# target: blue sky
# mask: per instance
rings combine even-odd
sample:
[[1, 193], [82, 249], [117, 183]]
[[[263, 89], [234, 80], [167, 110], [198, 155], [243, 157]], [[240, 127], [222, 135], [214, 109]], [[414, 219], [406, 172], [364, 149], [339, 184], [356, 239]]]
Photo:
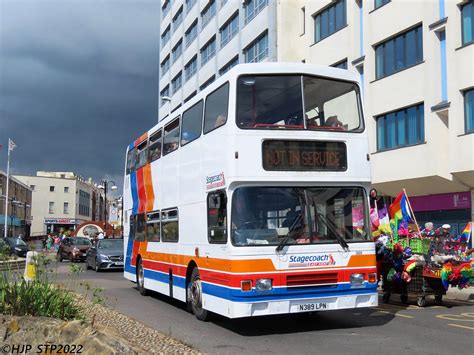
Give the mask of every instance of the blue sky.
[[8, 137], [12, 138], [19, 147], [12, 153], [11, 166], [13, 172], [23, 174], [33, 174], [38, 170], [73, 171], [85, 177], [91, 177], [97, 180], [104, 177], [112, 178], [121, 186], [125, 147], [133, 140], [156, 123], [158, 110], [159, 28], [159, 0], [0, 0], [0, 144], [4, 145], [0, 153], [0, 170], [6, 170], [7, 145]]

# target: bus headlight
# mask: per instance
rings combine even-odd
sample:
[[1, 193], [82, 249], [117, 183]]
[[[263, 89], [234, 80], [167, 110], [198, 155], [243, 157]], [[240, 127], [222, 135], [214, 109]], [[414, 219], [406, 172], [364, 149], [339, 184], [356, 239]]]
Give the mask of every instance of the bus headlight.
[[354, 285], [362, 285], [364, 282], [364, 274], [360, 273], [350, 274], [350, 283]]
[[272, 290], [272, 279], [257, 279], [256, 284], [256, 290], [261, 291], [268, 291]]

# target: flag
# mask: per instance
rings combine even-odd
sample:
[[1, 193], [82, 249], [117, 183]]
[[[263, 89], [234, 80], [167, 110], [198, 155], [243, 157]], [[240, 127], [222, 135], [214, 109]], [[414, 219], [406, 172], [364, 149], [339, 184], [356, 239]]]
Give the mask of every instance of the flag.
[[408, 202], [408, 198], [404, 190], [399, 193], [394, 202], [389, 206], [390, 215], [394, 222], [394, 228], [393, 232], [396, 240], [398, 237], [398, 230], [401, 221], [405, 224], [410, 223], [414, 223], [414, 217], [411, 212], [409, 206]]
[[371, 208], [370, 211], [371, 230], [373, 231], [377, 231], [379, 227], [379, 220], [378, 213], [376, 205], [375, 208]]
[[10, 138], [9, 141], [9, 146], [8, 150], [11, 151], [13, 151], [17, 146]]
[[383, 233], [387, 235], [391, 235], [392, 234], [392, 230], [390, 225], [390, 221], [389, 214], [387, 208], [387, 207], [384, 202], [384, 207], [378, 210], [379, 224], [379, 230]]
[[468, 223], [464, 229], [461, 236], [461, 240], [464, 240], [468, 242], [469, 243], [472, 233], [472, 222], [468, 222]]

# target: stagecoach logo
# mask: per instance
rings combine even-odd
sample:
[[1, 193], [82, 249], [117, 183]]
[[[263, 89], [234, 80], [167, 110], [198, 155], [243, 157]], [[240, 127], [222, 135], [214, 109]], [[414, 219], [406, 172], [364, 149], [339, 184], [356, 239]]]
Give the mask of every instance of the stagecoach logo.
[[313, 267], [316, 266], [326, 266], [335, 265], [335, 261], [332, 254], [323, 254], [319, 255], [310, 255], [294, 256], [290, 256], [289, 261], [289, 268]]
[[222, 171], [220, 174], [209, 176], [206, 177], [206, 190], [212, 189], [214, 188], [221, 187], [225, 185], [225, 181], [224, 174]]

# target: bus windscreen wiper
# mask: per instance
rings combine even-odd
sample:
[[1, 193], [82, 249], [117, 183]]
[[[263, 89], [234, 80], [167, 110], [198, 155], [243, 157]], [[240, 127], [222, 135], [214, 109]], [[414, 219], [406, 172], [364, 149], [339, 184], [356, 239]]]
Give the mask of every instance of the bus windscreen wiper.
[[334, 222], [328, 219], [323, 215], [319, 213], [318, 212], [318, 216], [323, 222], [330, 231], [335, 237], [345, 252], [349, 252], [349, 246], [348, 244], [342, 236], [337, 232], [337, 228], [334, 224]]
[[277, 253], [278, 252], [282, 250], [287, 243], [290, 238], [290, 233], [294, 230], [296, 225], [302, 217], [302, 214], [300, 213], [295, 217], [290, 226], [287, 235], [281, 241], [276, 248]]

